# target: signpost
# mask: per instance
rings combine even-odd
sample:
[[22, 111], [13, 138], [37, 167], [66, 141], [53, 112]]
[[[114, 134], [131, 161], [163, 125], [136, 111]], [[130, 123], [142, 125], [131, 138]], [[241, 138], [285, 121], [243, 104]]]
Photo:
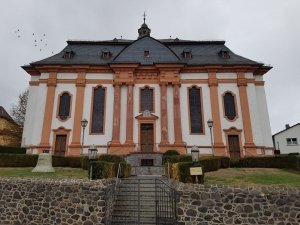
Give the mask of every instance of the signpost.
[[202, 167], [191, 167], [190, 170], [190, 174], [191, 176], [195, 176], [195, 181], [196, 183], [200, 183], [203, 184], [204, 182], [204, 175]]

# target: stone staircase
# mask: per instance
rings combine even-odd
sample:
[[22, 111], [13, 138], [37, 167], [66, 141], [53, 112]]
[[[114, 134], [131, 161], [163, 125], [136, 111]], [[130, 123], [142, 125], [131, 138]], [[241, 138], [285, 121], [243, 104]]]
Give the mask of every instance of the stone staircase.
[[121, 183], [118, 186], [116, 201], [113, 212], [112, 211], [111, 225], [156, 225], [155, 196], [155, 178], [166, 179], [165, 178], [154, 176], [149, 176], [147, 177], [131, 177], [126, 179], [122, 179]]

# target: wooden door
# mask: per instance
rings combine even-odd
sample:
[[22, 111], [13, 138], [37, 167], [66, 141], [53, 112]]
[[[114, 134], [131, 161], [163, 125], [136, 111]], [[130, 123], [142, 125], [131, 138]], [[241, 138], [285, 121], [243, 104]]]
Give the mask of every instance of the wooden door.
[[153, 151], [154, 141], [154, 135], [153, 128], [153, 124], [141, 124], [141, 151], [145, 152], [149, 152]]
[[55, 149], [54, 154], [54, 155], [59, 156], [65, 156], [66, 147], [66, 143], [67, 135], [56, 135]]
[[238, 161], [240, 158], [240, 151], [239, 136], [237, 135], [228, 135], [229, 150], [230, 158], [231, 160]]

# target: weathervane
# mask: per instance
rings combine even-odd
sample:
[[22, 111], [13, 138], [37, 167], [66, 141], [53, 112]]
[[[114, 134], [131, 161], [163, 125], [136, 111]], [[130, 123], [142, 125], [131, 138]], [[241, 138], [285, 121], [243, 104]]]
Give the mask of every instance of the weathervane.
[[145, 25], [146, 14], [145, 10], [143, 16], [144, 23]]

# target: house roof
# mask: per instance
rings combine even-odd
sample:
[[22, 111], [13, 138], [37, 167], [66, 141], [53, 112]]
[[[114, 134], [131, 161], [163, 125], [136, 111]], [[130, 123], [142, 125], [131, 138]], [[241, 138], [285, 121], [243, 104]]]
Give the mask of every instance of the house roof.
[[[137, 40], [129, 40], [117, 39], [105, 41], [67, 41], [67, 46], [59, 53], [45, 59], [30, 64], [33, 65], [56, 65], [54, 64], [65, 65], [76, 64], [80, 65], [84, 64], [93, 65], [105, 65], [122, 61], [122, 62], [146, 64], [173, 62], [178, 62], [189, 65], [251, 65], [262, 66], [263, 64], [243, 57], [238, 55], [233, 52], [226, 46], [224, 41], [198, 41], [174, 39], [161, 39], [161, 40], [146, 36]], [[101, 58], [101, 52], [105, 49], [109, 50], [111, 57], [108, 59]], [[192, 54], [192, 59], [185, 59], [182, 54], [188, 48]], [[228, 58], [224, 58], [220, 57], [219, 52], [222, 50], [228, 50], [230, 57]], [[150, 53], [150, 57], [146, 59], [139, 54], [147, 49]], [[71, 58], [63, 58], [65, 52], [70, 52], [74, 52], [74, 56]]]
[[272, 135], [272, 137], [273, 137], [288, 130], [297, 126], [300, 125], [300, 123], [298, 123], [285, 129]]
[[[179, 63], [188, 66], [253, 66], [260, 69], [258, 74], [264, 74], [273, 67], [271, 67], [262, 65], [264, 64], [246, 58], [236, 54], [229, 49], [225, 44], [225, 41], [202, 41], [174, 39], [156, 39], [150, 36], [150, 31], [146, 36], [140, 36], [137, 40], [117, 39], [102, 41], [89, 41], [71, 40], [67, 41], [67, 46], [59, 53], [39, 61], [34, 62], [29, 65], [21, 67], [28, 72], [33, 71], [37, 67], [35, 66], [78, 65], [104, 66], [116, 63], [137, 63], [143, 65], [147, 65], [163, 63]], [[219, 52], [226, 51], [229, 55], [229, 57], [224, 57]], [[186, 51], [191, 52], [191, 57], [184, 57]], [[109, 57], [102, 57], [103, 52], [109, 53]], [[144, 54], [145, 51], [149, 51], [149, 56], [145, 57]], [[67, 52], [69, 57], [63, 57]]]
[[0, 107], [0, 118], [3, 118], [9, 121], [15, 123], [13, 124], [17, 124], [15, 122], [11, 117], [1, 105]]

